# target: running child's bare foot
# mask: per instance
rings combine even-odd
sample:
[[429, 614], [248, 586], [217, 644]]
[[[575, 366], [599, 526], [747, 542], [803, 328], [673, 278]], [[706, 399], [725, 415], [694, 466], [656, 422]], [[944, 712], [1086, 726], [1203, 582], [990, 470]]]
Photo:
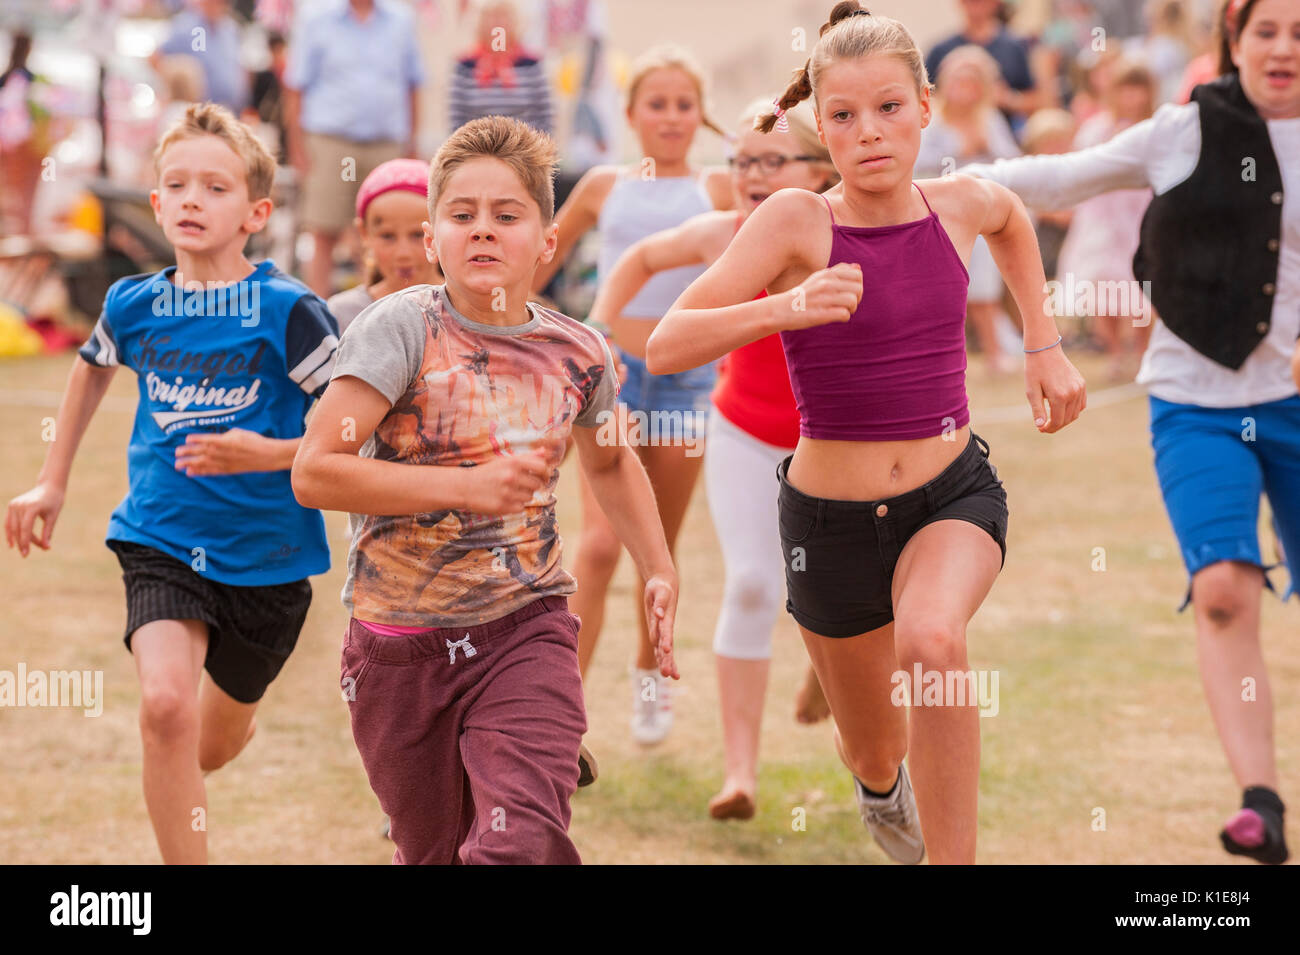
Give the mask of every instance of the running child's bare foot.
[[797, 722], [810, 725], [826, 719], [831, 715], [830, 708], [814, 669], [810, 665], [796, 697], [796, 710], [795, 715]]
[[724, 784], [723, 790], [713, 797], [709, 803], [709, 812], [711, 817], [718, 820], [736, 819], [741, 820], [748, 820], [754, 816], [756, 808], [755, 801], [752, 793], [747, 792], [742, 789], [730, 787]]

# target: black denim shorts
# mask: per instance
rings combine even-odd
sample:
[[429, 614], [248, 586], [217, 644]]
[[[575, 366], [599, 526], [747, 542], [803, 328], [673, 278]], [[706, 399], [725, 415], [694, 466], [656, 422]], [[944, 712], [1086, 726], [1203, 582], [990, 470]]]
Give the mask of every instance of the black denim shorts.
[[116, 553], [123, 572], [127, 603], [127, 624], [123, 641], [130, 650], [132, 634], [145, 624], [159, 620], [197, 619], [207, 624], [209, 636], [204, 666], [215, 684], [239, 703], [259, 702], [295, 647], [313, 596], [307, 579], [271, 586], [240, 586], [223, 584], [193, 570], [189, 564], [159, 550], [133, 542], [110, 540], [107, 545]]
[[779, 525], [785, 562], [788, 597], [786, 609], [802, 627], [822, 636], [843, 638], [875, 630], [893, 621], [892, 578], [902, 548], [922, 527], [940, 520], [961, 519], [984, 529], [998, 543], [1005, 563], [1008, 517], [1007, 496], [989, 457], [989, 444], [972, 432], [966, 449], [942, 472], [926, 484], [900, 495], [877, 501], [845, 501], [821, 499], [804, 494], [786, 481], [790, 456], [777, 467], [779, 485]]

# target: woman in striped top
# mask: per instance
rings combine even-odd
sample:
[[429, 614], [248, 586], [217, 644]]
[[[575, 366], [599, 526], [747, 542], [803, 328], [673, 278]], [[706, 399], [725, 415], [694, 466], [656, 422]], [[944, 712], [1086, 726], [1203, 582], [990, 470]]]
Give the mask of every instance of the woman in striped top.
[[450, 124], [452, 132], [470, 120], [489, 115], [500, 115], [518, 119], [543, 132], [554, 134], [553, 113], [549, 85], [540, 57], [524, 49], [517, 41], [521, 37], [515, 5], [507, 0], [491, 0], [481, 8], [477, 29], [478, 46], [456, 62], [451, 80], [450, 103]]

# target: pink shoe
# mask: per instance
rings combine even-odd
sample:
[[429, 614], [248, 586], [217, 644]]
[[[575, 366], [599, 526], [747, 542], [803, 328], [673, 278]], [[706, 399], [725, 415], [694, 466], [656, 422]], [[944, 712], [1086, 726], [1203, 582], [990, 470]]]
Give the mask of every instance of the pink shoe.
[[1264, 864], [1278, 865], [1287, 861], [1289, 855], [1284, 836], [1284, 805], [1276, 793], [1264, 787], [1248, 787], [1243, 794], [1243, 807], [1228, 822], [1220, 834], [1221, 842], [1228, 853], [1252, 858]]

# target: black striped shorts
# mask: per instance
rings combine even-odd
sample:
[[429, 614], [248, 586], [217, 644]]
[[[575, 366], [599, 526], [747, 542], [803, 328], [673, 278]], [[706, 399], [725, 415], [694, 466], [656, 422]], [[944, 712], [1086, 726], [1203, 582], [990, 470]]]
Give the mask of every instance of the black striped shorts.
[[115, 553], [123, 570], [128, 616], [124, 641], [129, 650], [134, 631], [153, 621], [195, 619], [207, 624], [208, 644], [204, 666], [216, 686], [241, 703], [256, 703], [280, 671], [297, 643], [313, 594], [308, 579], [270, 586], [237, 586], [220, 583], [193, 570], [190, 565], [156, 549], [131, 542], [110, 539], [107, 544]]

